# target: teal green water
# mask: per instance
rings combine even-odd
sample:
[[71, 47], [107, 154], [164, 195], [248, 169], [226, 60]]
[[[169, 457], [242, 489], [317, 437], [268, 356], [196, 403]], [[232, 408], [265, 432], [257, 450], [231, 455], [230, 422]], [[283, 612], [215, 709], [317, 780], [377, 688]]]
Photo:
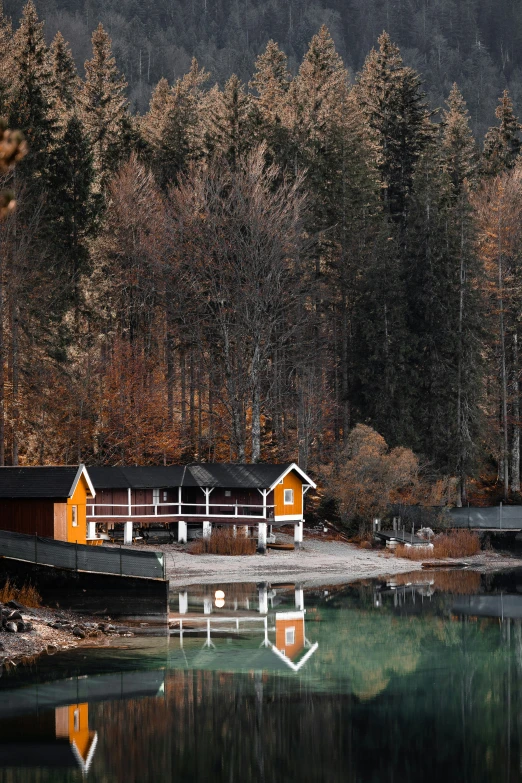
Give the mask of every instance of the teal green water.
[[[154, 783], [161, 781], [214, 781], [221, 783], [260, 781], [396, 782], [441, 781], [522, 781], [522, 593], [522, 573], [486, 578], [467, 573], [414, 577], [424, 582], [406, 586], [376, 582], [304, 591], [304, 643], [300, 643], [299, 597], [291, 586], [259, 588], [255, 585], [194, 587], [187, 589], [188, 610], [181, 640], [177, 623], [174, 636], [119, 638], [118, 648], [85, 650], [44, 658], [36, 666], [5, 672], [0, 679], [0, 783], [89, 780], [107, 783]], [[221, 588], [225, 594], [223, 607], [214, 593]], [[178, 612], [178, 595], [173, 595], [170, 609]], [[260, 606], [268, 609], [266, 629]]]

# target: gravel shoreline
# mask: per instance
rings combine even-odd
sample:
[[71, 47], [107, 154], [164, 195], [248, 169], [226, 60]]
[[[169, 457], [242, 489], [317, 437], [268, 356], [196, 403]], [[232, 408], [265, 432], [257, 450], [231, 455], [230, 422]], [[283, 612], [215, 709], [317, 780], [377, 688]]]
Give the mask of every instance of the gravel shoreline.
[[[304, 587], [312, 587], [324, 584], [338, 584], [414, 571], [422, 569], [422, 562], [395, 557], [390, 551], [383, 549], [363, 549], [343, 541], [306, 537], [300, 550], [290, 551], [268, 550], [266, 555], [241, 556], [191, 555], [184, 546], [176, 544], [155, 545], [155, 549], [160, 550], [165, 554], [167, 575], [171, 589], [197, 583], [220, 582], [226, 583], [241, 582], [297, 582]], [[494, 552], [482, 552], [478, 555], [457, 561], [447, 560], [444, 565], [450, 566], [464, 562], [471, 568], [485, 572], [522, 566], [522, 560], [505, 556]], [[284, 541], [292, 539], [283, 535], [278, 535], [278, 540]]]
[[72, 611], [25, 607], [14, 600], [5, 604], [0, 604], [0, 673], [2, 666], [12, 666], [45, 653], [52, 654], [82, 646], [99, 646], [110, 643], [110, 636], [120, 635], [121, 629], [111, 623], [109, 617], [102, 622], [95, 618], [83, 616]]
[[[154, 549], [165, 553], [167, 575], [171, 590], [200, 583], [277, 582], [297, 583], [304, 587], [315, 587], [327, 584], [334, 585], [422, 570], [422, 562], [398, 558], [385, 549], [363, 549], [343, 541], [306, 537], [302, 549], [293, 551], [268, 550], [266, 555], [241, 556], [191, 555], [184, 546], [176, 544], [155, 545]], [[110, 618], [99, 619], [65, 610], [21, 607], [16, 601], [5, 605], [0, 604], [1, 625], [0, 630], [0, 667], [13, 665], [46, 652], [50, 654], [82, 646], [110, 646], [112, 636], [134, 636], [128, 627], [113, 625]], [[464, 563], [468, 568], [485, 573], [498, 570], [522, 567], [522, 560], [490, 551], [457, 561], [448, 560], [436, 563], [436, 567], [450, 567]], [[10, 632], [5, 628], [6, 622], [19, 622], [20, 631]], [[9, 620], [14, 611], [21, 619]], [[281, 534], [280, 540], [292, 539]]]

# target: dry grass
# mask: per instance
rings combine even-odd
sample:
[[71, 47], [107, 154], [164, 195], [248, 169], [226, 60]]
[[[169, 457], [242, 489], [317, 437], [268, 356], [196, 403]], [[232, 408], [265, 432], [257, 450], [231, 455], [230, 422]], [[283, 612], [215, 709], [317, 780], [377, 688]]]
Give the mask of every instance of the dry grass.
[[205, 554], [213, 554], [230, 556], [247, 555], [251, 555], [255, 554], [257, 547], [256, 541], [253, 539], [240, 534], [234, 535], [232, 530], [228, 528], [218, 528], [213, 530], [210, 538], [200, 538], [190, 544], [189, 549], [189, 553], [198, 555]]
[[407, 547], [400, 544], [395, 550], [395, 556], [414, 560], [422, 560], [438, 558], [459, 558], [472, 556], [480, 552], [480, 539], [478, 535], [468, 530], [455, 530], [436, 536], [433, 542], [433, 549], [417, 547]]
[[8, 601], [15, 600], [27, 607], [36, 608], [40, 606], [42, 600], [40, 595], [32, 584], [28, 583], [25, 584], [20, 588], [13, 584], [8, 579], [5, 584], [0, 590], [0, 603], [7, 603]]
[[395, 548], [394, 553], [396, 557], [417, 561], [423, 561], [427, 559], [431, 559], [434, 557], [432, 549], [427, 547], [407, 547], [401, 544]]

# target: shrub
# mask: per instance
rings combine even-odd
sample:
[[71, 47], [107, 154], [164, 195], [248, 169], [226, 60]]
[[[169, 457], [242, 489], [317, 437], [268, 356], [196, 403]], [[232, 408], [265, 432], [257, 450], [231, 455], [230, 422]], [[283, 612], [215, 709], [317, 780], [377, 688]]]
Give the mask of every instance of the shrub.
[[480, 539], [478, 535], [468, 530], [454, 530], [447, 533], [441, 534], [435, 537], [433, 541], [433, 549], [417, 547], [408, 547], [401, 545], [397, 546], [395, 550], [396, 556], [406, 558], [412, 560], [423, 560], [437, 558], [457, 558], [473, 556], [480, 551]]
[[407, 547], [401, 544], [396, 547], [394, 551], [395, 556], [398, 557], [416, 561], [429, 559], [433, 558], [433, 549], [426, 545], [426, 547]]
[[215, 528], [209, 538], [200, 538], [190, 544], [189, 551], [193, 554], [214, 554], [230, 556], [239, 555], [251, 555], [255, 554], [257, 547], [256, 541], [239, 533], [234, 536], [233, 530], [229, 528]]
[[15, 600], [27, 607], [39, 607], [41, 604], [41, 597], [33, 585], [29, 583], [24, 584], [20, 589], [8, 579], [5, 584], [0, 590], [0, 603], [7, 603], [8, 601]]

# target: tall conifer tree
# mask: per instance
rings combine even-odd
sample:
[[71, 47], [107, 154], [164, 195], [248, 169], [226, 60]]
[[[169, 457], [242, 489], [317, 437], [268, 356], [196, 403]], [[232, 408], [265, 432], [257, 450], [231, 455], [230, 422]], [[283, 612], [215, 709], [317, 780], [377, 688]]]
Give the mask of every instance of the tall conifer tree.
[[420, 77], [414, 70], [404, 65], [400, 51], [386, 32], [379, 37], [379, 48], [368, 55], [357, 83], [358, 97], [378, 150], [378, 163], [382, 184], [384, 201], [391, 217], [400, 223], [406, 220], [408, 194], [411, 189], [416, 164], [432, 132], [429, 120], [430, 115], [421, 88]]
[[59, 104], [59, 110], [60, 115], [69, 115], [74, 109], [78, 94], [80, 83], [73, 57], [69, 46], [60, 32], [57, 32], [50, 48], [52, 66], [55, 84], [56, 94]]
[[127, 85], [123, 77], [118, 71], [111, 47], [111, 40], [101, 24], [94, 31], [92, 38], [93, 58], [85, 63], [85, 80], [80, 99], [81, 112], [80, 116], [92, 145], [95, 170], [99, 185], [104, 186], [111, 173], [115, 171], [130, 151], [132, 135], [131, 121], [128, 111], [128, 103], [125, 93]]
[[37, 187], [41, 190], [45, 188], [51, 150], [54, 144], [56, 129], [54, 81], [43, 31], [43, 23], [39, 21], [33, 0], [29, 0], [23, 11], [21, 22], [14, 38], [14, 61], [16, 72], [10, 108], [10, 126], [19, 128], [25, 133], [29, 149], [29, 153], [17, 169], [17, 177], [24, 179], [26, 187]]
[[496, 116], [499, 121], [498, 126], [490, 128], [485, 137], [483, 159], [483, 171], [488, 176], [494, 176], [514, 167], [515, 163], [521, 152], [522, 148], [521, 135], [522, 126], [519, 122], [514, 112], [513, 105], [509, 92], [505, 90], [499, 101], [496, 112]]

